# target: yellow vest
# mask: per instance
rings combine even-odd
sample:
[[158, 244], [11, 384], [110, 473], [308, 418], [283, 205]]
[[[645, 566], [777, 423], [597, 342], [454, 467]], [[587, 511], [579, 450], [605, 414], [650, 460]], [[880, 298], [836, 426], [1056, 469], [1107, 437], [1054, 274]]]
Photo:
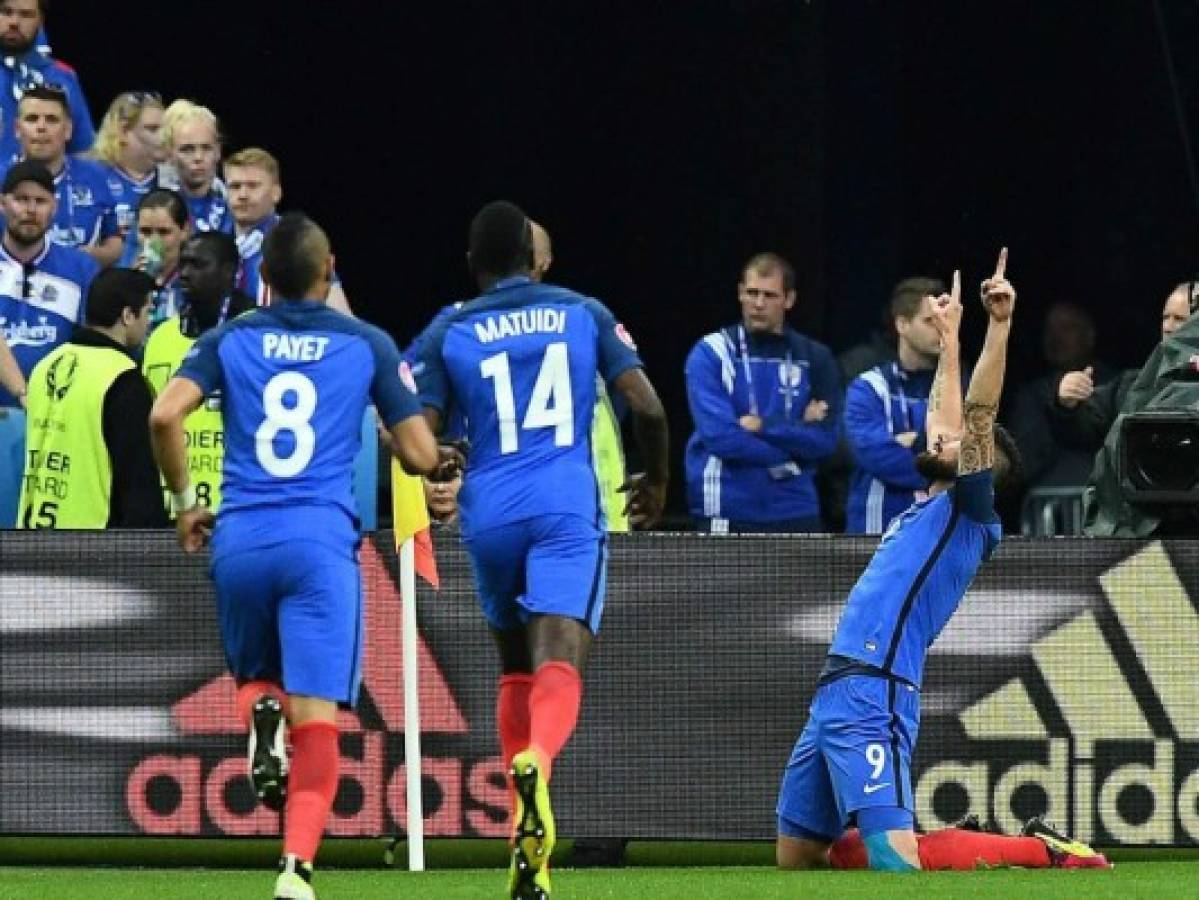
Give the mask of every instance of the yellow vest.
[[596, 378], [596, 400], [591, 431], [593, 465], [599, 485], [601, 504], [606, 514], [608, 531], [612, 533], [629, 532], [629, 522], [624, 510], [629, 495], [618, 490], [625, 480], [625, 466], [621, 438], [621, 430], [602, 378]]
[[[224, 449], [224, 432], [219, 397], [210, 397], [184, 421], [190, 482], [195, 488], [199, 503], [215, 513], [220, 505]], [[151, 333], [143, 354], [143, 371], [152, 393], [156, 398], [181, 365], [184, 357], [196, 341], [182, 333], [180, 316], [175, 316], [164, 321]], [[164, 483], [164, 502], [169, 510], [169, 493]]]
[[118, 376], [137, 367], [131, 358], [116, 349], [65, 343], [35, 365], [28, 382], [26, 440], [26, 458], [18, 516], [18, 528], [104, 529], [109, 521], [112, 484], [112, 464], [102, 431], [104, 397]]

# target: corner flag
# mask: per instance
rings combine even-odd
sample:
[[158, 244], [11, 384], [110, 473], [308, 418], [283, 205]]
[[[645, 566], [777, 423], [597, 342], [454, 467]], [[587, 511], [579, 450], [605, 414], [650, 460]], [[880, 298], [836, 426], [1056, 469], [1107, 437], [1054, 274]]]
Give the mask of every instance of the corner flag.
[[397, 551], [409, 537], [414, 540], [414, 554], [415, 572], [435, 589], [439, 589], [439, 580], [430, 532], [430, 525], [422, 480], [418, 477], [409, 475], [403, 471], [398, 460], [393, 457], [391, 464], [392, 486], [393, 522], [395, 541]]

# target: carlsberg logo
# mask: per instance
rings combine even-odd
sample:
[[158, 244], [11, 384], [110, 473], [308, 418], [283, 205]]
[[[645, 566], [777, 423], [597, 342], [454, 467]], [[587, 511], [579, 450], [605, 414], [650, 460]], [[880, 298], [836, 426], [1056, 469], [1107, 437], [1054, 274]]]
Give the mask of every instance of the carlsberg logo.
[[935, 813], [935, 797], [943, 789], [964, 793], [971, 811], [987, 815], [1007, 833], [1017, 832], [1023, 822], [1013, 805], [1024, 811], [1039, 798], [1045, 814], [1085, 842], [1101, 838], [1120, 843], [1157, 844], [1199, 841], [1199, 686], [1194, 661], [1199, 651], [1199, 615], [1160, 543], [1151, 543], [1099, 577], [1112, 616], [1098, 616], [1090, 608], [1032, 643], [1029, 670], [962, 710], [958, 717], [969, 739], [983, 745], [972, 749], [968, 760], [939, 762], [924, 771], [915, 788], [916, 816], [926, 829], [948, 825]]

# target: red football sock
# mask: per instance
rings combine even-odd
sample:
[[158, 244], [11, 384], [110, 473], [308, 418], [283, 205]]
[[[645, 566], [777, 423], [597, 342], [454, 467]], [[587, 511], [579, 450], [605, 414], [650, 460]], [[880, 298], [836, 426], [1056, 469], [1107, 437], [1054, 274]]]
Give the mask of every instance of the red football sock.
[[981, 863], [989, 866], [1006, 865], [1030, 868], [1045, 868], [1051, 865], [1048, 851], [1044, 843], [1035, 837], [1018, 837], [951, 828], [917, 836], [919, 855], [922, 868], [928, 870], [974, 870]]
[[293, 748], [285, 813], [284, 855], [293, 854], [303, 861], [313, 862], [336, 794], [339, 780], [339, 751], [337, 726], [331, 722], [309, 721], [291, 728], [290, 736]]
[[541, 665], [534, 674], [528, 701], [530, 721], [530, 746], [539, 753], [546, 768], [545, 776], [548, 781], [554, 761], [571, 736], [577, 722], [581, 700], [582, 684], [579, 672], [571, 664], [560, 661], [551, 661]]
[[238, 716], [244, 728], [248, 731], [250, 727], [253, 707], [262, 696], [267, 695], [273, 696], [281, 703], [285, 716], [289, 711], [289, 707], [286, 694], [281, 686], [275, 683], [264, 681], [251, 681], [238, 686], [235, 703]]
[[864, 842], [857, 828], [850, 828], [837, 840], [830, 847], [828, 854], [829, 863], [832, 868], [844, 870], [865, 869], [869, 868], [868, 855]]
[[[496, 713], [502, 759], [506, 773], [514, 755], [530, 745], [529, 697], [534, 676], [527, 673], [504, 674], [499, 679]], [[506, 776], [509, 790], [509, 807], [511, 816], [515, 816], [515, 791], [510, 777]]]

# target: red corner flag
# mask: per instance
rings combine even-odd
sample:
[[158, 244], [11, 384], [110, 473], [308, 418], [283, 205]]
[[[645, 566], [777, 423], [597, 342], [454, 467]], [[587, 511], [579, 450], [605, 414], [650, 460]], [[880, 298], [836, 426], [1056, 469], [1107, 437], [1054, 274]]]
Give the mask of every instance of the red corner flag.
[[392, 469], [393, 526], [397, 550], [409, 538], [414, 538], [414, 551], [415, 571], [435, 589], [439, 589], [439, 580], [430, 532], [430, 525], [422, 480], [418, 477], [409, 475], [403, 471], [397, 459], [392, 458]]

